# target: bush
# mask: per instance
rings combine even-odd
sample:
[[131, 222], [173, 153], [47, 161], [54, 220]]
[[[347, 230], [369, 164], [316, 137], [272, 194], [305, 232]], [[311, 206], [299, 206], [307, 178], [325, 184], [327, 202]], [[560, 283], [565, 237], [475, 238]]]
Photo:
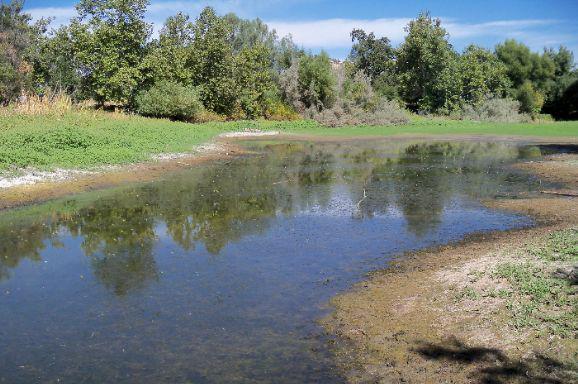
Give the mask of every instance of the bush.
[[510, 99], [494, 98], [488, 98], [475, 107], [471, 105], [465, 105], [463, 112], [463, 118], [465, 119], [479, 121], [504, 122], [520, 122], [525, 121], [529, 118], [527, 116], [519, 113], [520, 105], [518, 101]]
[[335, 85], [336, 81], [332, 68], [329, 56], [323, 52], [315, 56], [304, 55], [299, 61], [298, 75], [299, 89], [301, 100], [307, 108], [315, 107], [319, 110], [332, 107], [336, 97]]
[[197, 90], [193, 87], [187, 87], [174, 82], [162, 81], [157, 83], [147, 91], [141, 91], [137, 96], [135, 100], [136, 110], [139, 114], [146, 116], [166, 118], [177, 120], [193, 121], [198, 119], [204, 111], [203, 105], [199, 99]]
[[520, 87], [517, 92], [517, 98], [520, 102], [520, 110], [523, 112], [528, 113], [534, 118], [540, 111], [544, 103], [544, 97], [533, 85], [530, 81], [525, 81]]
[[331, 108], [323, 110], [319, 112], [315, 108], [311, 108], [306, 111], [306, 117], [313, 119], [323, 125], [331, 127], [354, 125], [360, 125], [373, 126], [382, 125], [403, 124], [409, 122], [408, 113], [395, 102], [382, 99], [369, 109], [364, 109], [348, 101], [340, 100]]

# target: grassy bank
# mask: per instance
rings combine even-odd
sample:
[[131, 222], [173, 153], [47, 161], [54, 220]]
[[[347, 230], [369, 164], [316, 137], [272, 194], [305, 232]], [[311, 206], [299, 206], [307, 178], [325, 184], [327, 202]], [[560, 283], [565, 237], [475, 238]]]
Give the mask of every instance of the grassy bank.
[[84, 168], [98, 165], [131, 163], [148, 159], [152, 154], [190, 151], [194, 146], [210, 140], [220, 133], [246, 129], [277, 130], [283, 133], [328, 136], [384, 136], [410, 134], [415, 135], [489, 135], [567, 137], [578, 137], [578, 122], [567, 122], [534, 124], [483, 123], [437, 119], [415, 118], [410, 124], [394, 126], [326, 128], [311, 121], [279, 122], [267, 121], [256, 121], [220, 122], [200, 124], [191, 124], [102, 112], [86, 111], [60, 114], [22, 115], [0, 116], [0, 171], [31, 166], [42, 169], [57, 167], [72, 168]]

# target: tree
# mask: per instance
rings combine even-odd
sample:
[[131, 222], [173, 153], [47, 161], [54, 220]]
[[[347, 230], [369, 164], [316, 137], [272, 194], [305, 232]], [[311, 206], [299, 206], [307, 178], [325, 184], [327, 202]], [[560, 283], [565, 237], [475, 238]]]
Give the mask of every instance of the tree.
[[548, 56], [555, 66], [555, 77], [561, 77], [567, 75], [571, 73], [574, 67], [574, 57], [572, 52], [564, 46], [560, 46], [557, 52], [551, 48], [545, 50], [545, 55]]
[[462, 98], [465, 103], [477, 106], [481, 104], [486, 98], [503, 97], [510, 86], [510, 82], [507, 76], [507, 68], [492, 52], [474, 45], [469, 45], [460, 57], [461, 73], [463, 86], [462, 93]]
[[169, 17], [165, 23], [159, 34], [159, 38], [151, 43], [141, 66], [145, 88], [159, 81], [165, 81], [176, 82], [185, 85], [192, 85], [194, 75], [191, 62], [193, 53], [192, 45], [194, 40], [194, 24], [189, 20], [189, 16], [179, 12], [177, 15]]
[[66, 26], [63, 26], [51, 32], [50, 35], [40, 38], [37, 46], [38, 52], [35, 56], [34, 65], [34, 81], [37, 85], [37, 92], [43, 93], [49, 90], [55, 92], [65, 92], [77, 99], [83, 97], [81, 87], [81, 77], [79, 71], [80, 65], [74, 52], [74, 47], [72, 38], [70, 33], [70, 29]]
[[248, 20], [242, 19], [233, 13], [229, 13], [223, 17], [225, 21], [231, 28], [231, 44], [235, 53], [239, 53], [244, 49], [250, 49], [257, 45], [264, 47], [272, 52], [277, 41], [277, 36], [275, 30], [269, 30], [269, 27], [263, 21], [258, 18], [253, 20]]
[[71, 32], [76, 55], [81, 65], [80, 71], [83, 75], [83, 82], [88, 94], [101, 104], [107, 101], [121, 103], [126, 103], [132, 99], [141, 80], [139, 65], [145, 54], [146, 43], [151, 31], [150, 25], [144, 22], [144, 16], [149, 0], [81, 0], [76, 7], [78, 15], [71, 24]]
[[397, 97], [398, 88], [397, 79], [395, 75], [395, 51], [392, 47], [390, 41], [387, 37], [376, 38], [374, 33], [367, 33], [361, 29], [354, 29], [351, 33], [352, 42], [354, 43], [349, 56], [349, 60], [353, 63], [356, 69], [362, 71], [370, 78], [373, 88], [380, 94], [392, 100]]
[[248, 118], [255, 118], [264, 115], [267, 109], [267, 102], [275, 93], [274, 84], [272, 80], [272, 70], [271, 57], [269, 48], [261, 44], [256, 44], [251, 47], [247, 47], [242, 50], [236, 58], [236, 65], [235, 76], [238, 88], [241, 107]]
[[22, 90], [31, 86], [31, 78], [32, 66], [27, 58], [31, 45], [34, 32], [34, 28], [30, 24], [31, 16], [23, 12], [23, 1], [19, 0], [14, 0], [7, 4], [0, 2], [0, 104], [5, 104], [16, 98]]
[[527, 80], [518, 88], [517, 92], [517, 98], [520, 102], [520, 109], [521, 111], [529, 114], [534, 117], [539, 113], [544, 103], [544, 97], [534, 86], [531, 81]]
[[307, 108], [312, 107], [321, 110], [332, 106], [336, 98], [335, 84], [336, 82], [331, 67], [331, 62], [329, 57], [324, 51], [318, 55], [305, 55], [299, 61], [298, 78], [299, 88], [299, 92], [301, 96], [301, 100]]
[[420, 13], [417, 19], [411, 21], [406, 28], [407, 35], [398, 52], [397, 63], [397, 68], [400, 78], [401, 96], [410, 108], [423, 110], [431, 112], [448, 113], [459, 108], [459, 97], [461, 89], [461, 82], [459, 77], [458, 58], [452, 47], [447, 40], [448, 36], [439, 19], [432, 19], [429, 13]]
[[503, 43], [496, 46], [495, 51], [498, 58], [501, 61], [506, 65], [508, 76], [512, 82], [513, 87], [516, 89], [522, 85], [527, 80], [529, 80], [533, 69], [532, 53], [527, 46], [512, 39], [508, 39]]
[[555, 77], [550, 86], [543, 109], [545, 113], [548, 113], [558, 119], [569, 119], [578, 117], [576, 111], [578, 107], [577, 97], [578, 81], [578, 71], [574, 70], [574, 54], [562, 45], [557, 52], [552, 49], [545, 50], [545, 54], [555, 63]]
[[373, 32], [368, 34], [361, 29], [354, 29], [351, 33], [351, 37], [353, 44], [349, 57], [353, 63], [357, 70], [361, 70], [374, 81], [381, 76], [392, 71], [394, 63], [395, 54], [394, 50], [391, 46], [390, 41], [387, 37], [376, 38]]
[[518, 89], [525, 82], [530, 80], [533, 84], [534, 88], [536, 88], [544, 94], [547, 93], [550, 83], [555, 78], [556, 65], [549, 54], [545, 53], [541, 55], [532, 51], [524, 44], [511, 39], [497, 45], [495, 49], [497, 57], [506, 65], [508, 76], [512, 82], [513, 89]]
[[192, 44], [193, 53], [191, 61], [193, 73], [193, 83], [200, 89], [200, 96], [206, 108], [217, 113], [231, 115], [235, 112], [237, 97], [237, 89], [234, 78], [235, 60], [231, 43], [232, 33], [230, 27], [223, 18], [217, 16], [213, 8], [205, 7], [194, 24], [194, 38]]

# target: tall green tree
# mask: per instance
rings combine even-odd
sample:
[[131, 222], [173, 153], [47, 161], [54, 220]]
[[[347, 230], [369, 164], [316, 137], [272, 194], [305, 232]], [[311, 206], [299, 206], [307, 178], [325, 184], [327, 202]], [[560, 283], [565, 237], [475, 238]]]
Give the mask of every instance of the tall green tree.
[[578, 72], [574, 67], [574, 57], [572, 52], [565, 47], [561, 46], [557, 51], [549, 49], [544, 52], [555, 63], [555, 77], [551, 84], [543, 107], [544, 111], [559, 119], [569, 119], [578, 117], [577, 111], [578, 109], [577, 95], [578, 85]]
[[336, 97], [336, 80], [332, 71], [330, 59], [326, 52], [322, 52], [318, 55], [305, 55], [299, 60], [298, 77], [298, 87], [301, 100], [307, 108], [313, 107], [319, 110], [331, 107], [335, 101]]
[[151, 32], [151, 26], [144, 21], [148, 0], [81, 0], [76, 7], [78, 15], [72, 22], [70, 27], [75, 49], [76, 56], [81, 66], [80, 70], [83, 75], [83, 82], [88, 94], [101, 104], [105, 102], [126, 103], [132, 99], [141, 80], [141, 73], [139, 66], [145, 54], [146, 44]]
[[449, 42], [446, 30], [442, 28], [440, 19], [432, 19], [429, 13], [422, 13], [414, 20], [410, 21], [406, 28], [407, 36], [398, 51], [397, 68], [400, 78], [401, 96], [410, 108], [441, 113], [448, 113], [459, 108], [461, 85], [461, 80], [459, 74], [458, 56]]
[[141, 67], [145, 88], [159, 81], [165, 81], [176, 82], [185, 85], [191, 85], [194, 77], [192, 62], [194, 34], [194, 23], [190, 21], [189, 16], [180, 12], [167, 19], [159, 34], [159, 38], [154, 40], [150, 45], [147, 53], [141, 65]]
[[235, 112], [237, 101], [237, 89], [234, 76], [235, 68], [235, 59], [231, 42], [232, 36], [231, 28], [222, 17], [217, 16], [212, 8], [206, 7], [201, 13], [194, 25], [194, 38], [192, 43], [193, 53], [191, 61], [193, 72], [193, 84], [199, 87], [200, 96], [206, 108], [217, 113], [230, 115]]
[[349, 57], [353, 63], [357, 70], [361, 70], [374, 81], [379, 77], [384, 74], [391, 71], [394, 64], [395, 52], [391, 45], [390, 40], [386, 37], [376, 38], [373, 32], [368, 34], [361, 29], [354, 29], [351, 33], [351, 37], [353, 44]]
[[244, 49], [250, 49], [257, 45], [262, 46], [272, 51], [277, 41], [277, 36], [275, 31], [270, 29], [263, 21], [258, 18], [253, 20], [242, 19], [233, 13], [229, 13], [223, 17], [225, 21], [231, 28], [231, 33], [230, 37], [232, 46], [235, 53], [239, 53]]
[[476, 106], [483, 102], [487, 97], [503, 97], [510, 86], [510, 82], [507, 73], [507, 68], [493, 53], [483, 48], [473, 45], [469, 45], [465, 50], [460, 59], [462, 82], [462, 100], [466, 103]]
[[395, 73], [395, 63], [396, 53], [387, 37], [376, 38], [373, 32], [368, 34], [361, 29], [354, 29], [351, 33], [353, 45], [349, 55], [349, 59], [353, 64], [357, 71], [361, 71], [370, 78], [373, 88], [380, 94], [392, 100], [397, 97], [398, 82]]
[[268, 107], [267, 103], [276, 93], [275, 87], [272, 76], [272, 61], [270, 49], [264, 45], [256, 44], [251, 47], [247, 47], [242, 50], [236, 58], [236, 67], [235, 76], [238, 89], [241, 108], [247, 117], [252, 118], [263, 116], [266, 112]]
[[508, 76], [512, 82], [514, 89], [518, 89], [521, 85], [527, 81], [531, 81], [534, 87], [544, 94], [548, 91], [548, 86], [555, 76], [556, 69], [556, 65], [548, 53], [540, 54], [531, 51], [525, 44], [516, 41], [512, 39], [508, 39], [503, 43], [497, 45], [495, 49], [496, 55], [506, 66]]
[[38, 51], [35, 56], [34, 65], [34, 81], [36, 85], [36, 91], [40, 93], [46, 93], [47, 91], [58, 92], [64, 92], [78, 99], [83, 97], [81, 86], [81, 76], [79, 72], [80, 65], [74, 52], [74, 46], [69, 27], [67, 26], [62, 26], [56, 30], [53, 30], [49, 35], [40, 37], [37, 47]]

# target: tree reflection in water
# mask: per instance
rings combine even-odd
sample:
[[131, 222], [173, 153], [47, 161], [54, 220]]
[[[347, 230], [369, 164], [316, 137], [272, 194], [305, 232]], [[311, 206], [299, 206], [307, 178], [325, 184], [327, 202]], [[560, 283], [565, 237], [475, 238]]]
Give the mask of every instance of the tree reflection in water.
[[41, 252], [47, 245], [58, 246], [60, 237], [66, 232], [81, 239], [83, 252], [90, 258], [94, 274], [101, 283], [115, 294], [121, 296], [145, 286], [159, 277], [154, 252], [161, 227], [185, 251], [203, 245], [212, 255], [218, 255], [227, 244], [267, 230], [275, 217], [296, 215], [316, 207], [322, 211], [336, 202], [346, 207], [352, 216], [362, 219], [395, 212], [402, 214], [410, 231], [417, 236], [424, 236], [439, 224], [444, 211], [458, 195], [462, 194], [475, 198], [493, 197], [498, 193], [513, 193], [534, 188], [528, 180], [503, 167], [502, 163], [514, 161], [524, 149], [497, 143], [441, 143], [344, 145], [336, 144], [313, 145], [306, 143], [253, 144], [265, 154], [224, 162], [220, 162], [170, 176], [161, 181], [95, 193], [81, 201], [73, 199], [25, 209], [16, 212], [6, 211], [0, 217], [0, 280], [9, 278], [11, 269], [24, 259], [41, 261]]

